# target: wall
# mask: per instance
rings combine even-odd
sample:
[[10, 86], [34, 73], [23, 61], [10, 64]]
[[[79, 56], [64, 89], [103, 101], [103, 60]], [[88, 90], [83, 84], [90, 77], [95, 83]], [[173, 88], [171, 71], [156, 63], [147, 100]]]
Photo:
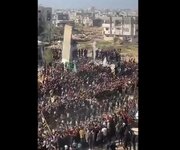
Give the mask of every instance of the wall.
[[[110, 24], [106, 23], [104, 23], [102, 24], [103, 30], [103, 34], [109, 35], [110, 33]], [[115, 30], [113, 22], [112, 25], [112, 34], [115, 34]]]
[[54, 23], [56, 27], [61, 26], [65, 27], [63, 26], [66, 24], [70, 24], [68, 25], [74, 26], [74, 21], [66, 20], [55, 20]]
[[104, 36], [104, 40], [107, 41], [113, 41], [114, 39], [114, 37], [110, 37]]
[[65, 24], [64, 33], [63, 47], [62, 54], [62, 61], [63, 63], [68, 62], [72, 61], [71, 60], [71, 49], [72, 51], [71, 46], [72, 32], [72, 26], [66, 25]]
[[123, 29], [122, 34], [125, 35], [129, 35], [130, 37], [131, 33], [131, 29], [132, 31], [131, 26], [133, 25], [129, 24], [125, 24], [124, 26], [123, 24]]

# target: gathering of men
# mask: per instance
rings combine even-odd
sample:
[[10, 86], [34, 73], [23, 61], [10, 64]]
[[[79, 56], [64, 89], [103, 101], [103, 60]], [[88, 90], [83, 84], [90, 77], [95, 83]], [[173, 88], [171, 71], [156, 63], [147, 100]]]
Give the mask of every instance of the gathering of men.
[[[38, 91], [38, 150], [84, 150], [88, 149], [93, 150], [99, 149], [116, 150], [117, 146], [115, 142], [116, 140], [125, 149], [131, 149], [136, 150], [137, 136], [132, 129], [135, 123], [135, 116], [138, 111], [138, 64], [133, 57], [123, 61], [121, 55], [116, 49], [98, 49], [94, 52], [86, 49], [75, 49], [72, 53], [73, 65], [72, 69], [67, 67], [62, 63], [53, 63], [57, 60], [62, 59], [61, 55], [61, 51], [53, 50], [53, 56], [54, 62], [48, 64], [39, 72]], [[92, 55], [95, 55], [96, 64], [93, 59], [88, 57], [89, 51]], [[111, 67], [111, 64], [115, 65], [114, 71]], [[105, 59], [106, 61], [106, 65], [102, 64]]]

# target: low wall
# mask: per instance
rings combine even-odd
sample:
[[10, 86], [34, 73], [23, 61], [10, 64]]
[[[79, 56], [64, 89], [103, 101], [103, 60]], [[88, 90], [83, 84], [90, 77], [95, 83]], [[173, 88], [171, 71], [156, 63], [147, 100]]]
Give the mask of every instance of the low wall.
[[113, 41], [114, 39], [114, 37], [108, 37], [104, 36], [104, 40], [107, 41]]

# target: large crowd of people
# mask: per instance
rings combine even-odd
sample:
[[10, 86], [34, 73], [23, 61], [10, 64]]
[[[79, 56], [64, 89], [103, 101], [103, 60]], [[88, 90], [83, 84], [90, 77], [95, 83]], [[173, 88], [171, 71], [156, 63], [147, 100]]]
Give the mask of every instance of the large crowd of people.
[[[64, 63], [52, 63], [43, 68], [39, 73], [38, 92], [38, 149], [55, 150], [75, 150], [80, 149], [85, 150], [86, 148], [93, 149], [97, 147], [101, 148], [107, 145], [107, 149], [115, 150], [116, 145], [113, 141], [117, 140], [123, 145], [125, 149], [132, 146], [134, 150], [136, 149], [136, 134], [131, 129], [134, 123], [134, 117], [138, 110], [138, 65], [133, 58], [126, 60], [122, 60], [120, 54], [115, 50], [96, 50], [96, 54], [91, 55], [95, 55], [96, 61], [103, 61], [105, 57], [108, 64], [114, 63], [116, 67], [113, 71], [109, 65], [105, 66], [101, 64], [96, 64], [87, 56], [88, 50], [77, 50], [73, 52], [73, 58], [75, 61], [76, 71], [65, 67]], [[52, 58], [61, 58], [61, 56], [55, 56]], [[54, 52], [55, 55], [60, 53]]]

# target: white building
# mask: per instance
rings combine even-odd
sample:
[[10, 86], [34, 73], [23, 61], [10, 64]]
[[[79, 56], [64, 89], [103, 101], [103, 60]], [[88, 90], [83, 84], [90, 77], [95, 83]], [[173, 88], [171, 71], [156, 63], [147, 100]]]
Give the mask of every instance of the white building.
[[138, 18], [136, 17], [115, 17], [113, 18], [112, 19], [112, 23], [110, 23], [110, 19], [108, 20], [104, 20], [104, 23], [102, 24], [103, 30], [103, 35], [109, 37], [109, 36], [118, 37], [121, 39], [129, 39], [131, 41], [137, 42], [138, 38]]

